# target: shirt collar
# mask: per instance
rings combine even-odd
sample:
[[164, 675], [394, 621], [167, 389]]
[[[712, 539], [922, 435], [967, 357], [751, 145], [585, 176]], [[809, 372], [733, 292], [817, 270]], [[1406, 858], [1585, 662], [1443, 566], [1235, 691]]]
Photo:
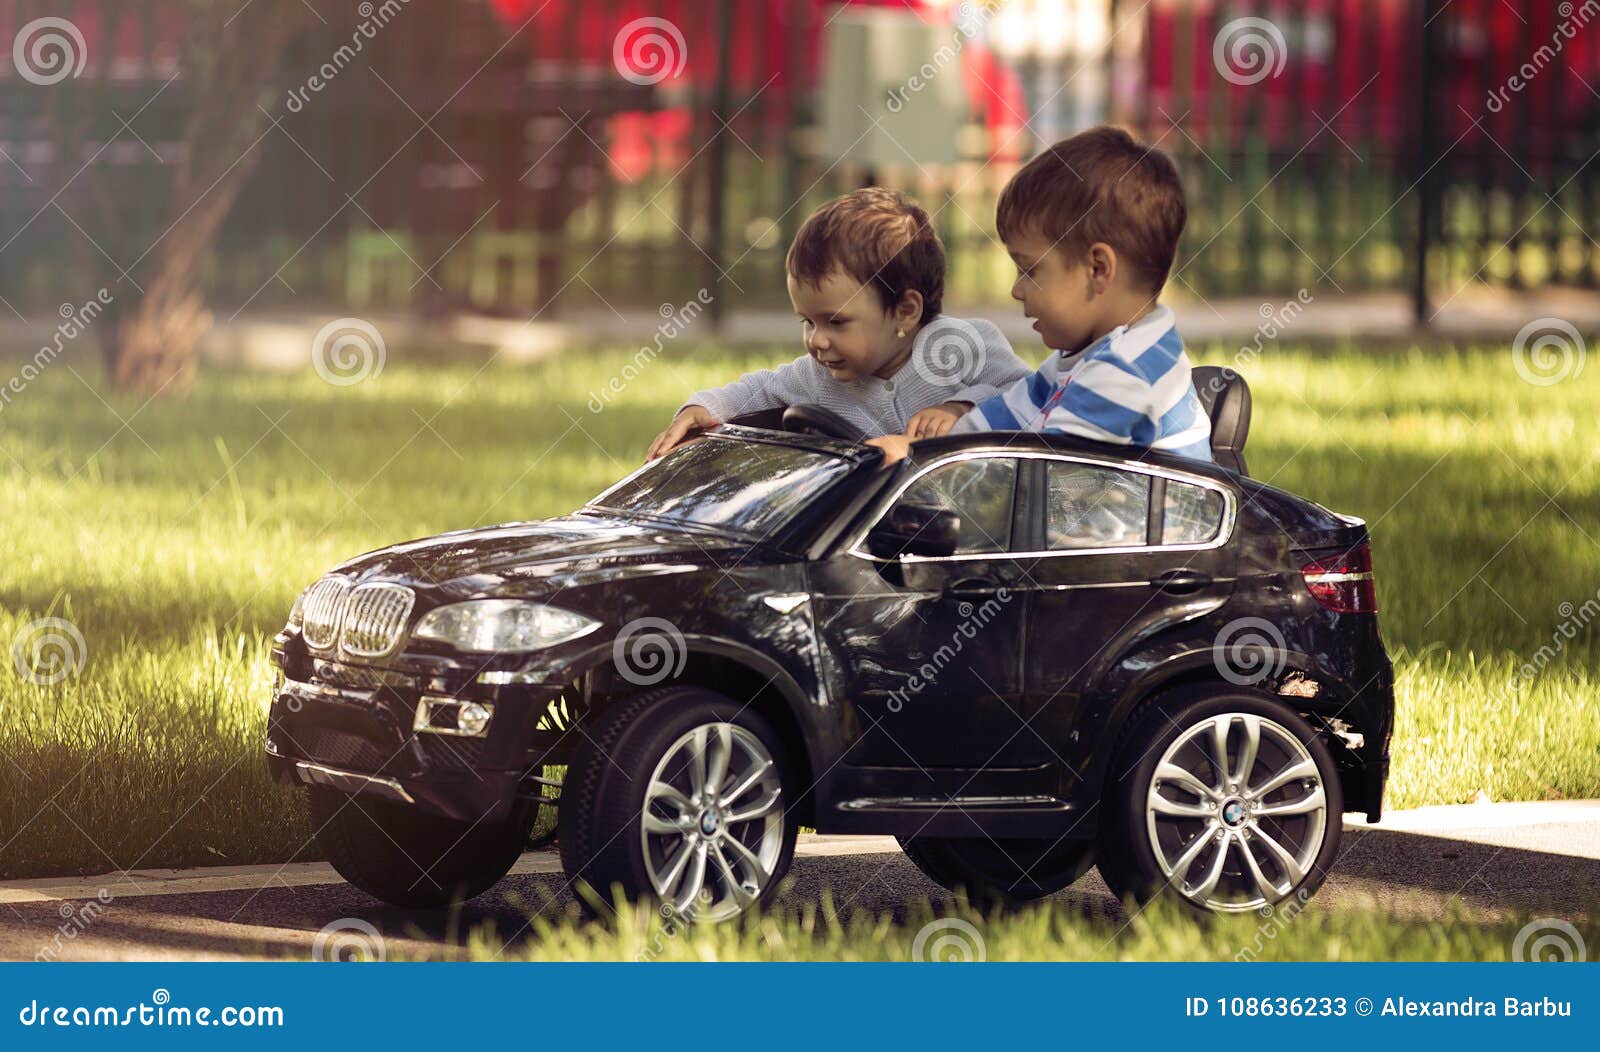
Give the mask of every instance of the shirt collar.
[[1174, 327], [1175, 318], [1172, 310], [1164, 304], [1157, 304], [1150, 312], [1131, 324], [1119, 325], [1080, 351], [1071, 353], [1064, 351], [1059, 352], [1064, 361], [1073, 361], [1086, 356], [1091, 351], [1110, 346], [1116, 340], [1131, 339], [1145, 346], [1153, 345], [1165, 332]]

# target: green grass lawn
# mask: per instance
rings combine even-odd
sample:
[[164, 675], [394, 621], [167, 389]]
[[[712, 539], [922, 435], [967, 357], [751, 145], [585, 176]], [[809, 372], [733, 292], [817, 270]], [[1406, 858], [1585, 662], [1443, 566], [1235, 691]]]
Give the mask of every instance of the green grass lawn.
[[[645, 908], [624, 908], [608, 923], [582, 921], [576, 910], [534, 917], [526, 937], [505, 950], [505, 932], [478, 930], [466, 937], [466, 954], [475, 960], [684, 962], [744, 960], [801, 961], [1388, 961], [1513, 961], [1517, 933], [1537, 917], [1509, 914], [1487, 922], [1457, 902], [1438, 917], [1426, 920], [1320, 907], [1315, 899], [1298, 911], [1218, 917], [1200, 923], [1167, 902], [1159, 902], [1133, 917], [1089, 912], [1062, 900], [987, 915], [960, 903], [938, 910], [916, 903], [903, 921], [861, 910], [840, 915], [826, 899], [797, 909], [778, 905], [764, 914], [721, 925], [686, 927]], [[1599, 912], [1592, 909], [1574, 925], [1588, 947], [1600, 936]], [[1524, 940], [1524, 946], [1537, 942], [1537, 933]]]
[[[69, 620], [83, 637], [82, 668], [55, 685], [36, 686], [10, 670], [0, 676], [0, 877], [310, 857], [295, 794], [268, 782], [259, 751], [270, 679], [266, 645], [298, 592], [334, 561], [369, 548], [450, 528], [565, 513], [631, 468], [684, 393], [790, 351], [743, 356], [702, 346], [657, 358], [598, 414], [587, 406], [637, 349], [576, 353], [538, 367], [390, 367], [376, 379], [341, 389], [315, 378], [205, 372], [191, 398], [146, 404], [100, 391], [98, 377], [55, 365], [0, 412], [4, 556], [0, 561], [0, 641], [26, 641], [25, 626], [45, 616]], [[1399, 708], [1389, 805], [1464, 802], [1483, 789], [1499, 800], [1600, 795], [1599, 632], [1583, 605], [1600, 587], [1598, 369], [1545, 388], [1518, 379], [1508, 347], [1374, 353], [1270, 348], [1246, 369], [1257, 399], [1249, 456], [1254, 474], [1373, 524], [1383, 628], [1399, 667]], [[1531, 683], [1513, 690], [1511, 679], [1546, 646]]]

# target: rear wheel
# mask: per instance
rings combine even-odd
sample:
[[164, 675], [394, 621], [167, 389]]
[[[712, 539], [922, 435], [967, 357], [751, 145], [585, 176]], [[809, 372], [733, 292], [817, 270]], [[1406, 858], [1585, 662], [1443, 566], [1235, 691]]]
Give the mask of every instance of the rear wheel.
[[1239, 688], [1208, 686], [1182, 689], [1157, 699], [1123, 746], [1105, 799], [1106, 819], [1101, 829], [1100, 872], [1116, 895], [1143, 903], [1165, 893], [1201, 913], [1240, 913], [1273, 906], [1293, 896], [1303, 902], [1322, 884], [1338, 853], [1343, 807], [1340, 779], [1330, 751], [1303, 717], [1271, 696]]
[[351, 884], [385, 902], [402, 907], [435, 907], [473, 898], [497, 883], [520, 857], [527, 831], [520, 822], [470, 824], [424, 813], [384, 801], [352, 796], [322, 787], [308, 788], [307, 811], [318, 845], [334, 868]]
[[965, 891], [971, 901], [981, 905], [1022, 903], [1051, 895], [1075, 883], [1094, 865], [1094, 842], [1090, 840], [1013, 839], [922, 837], [899, 837], [899, 841], [908, 858], [928, 877], [951, 891]]
[[791, 862], [798, 825], [787, 814], [794, 783], [780, 738], [761, 715], [714, 692], [694, 687], [674, 687], [642, 694], [603, 714], [574, 756], [563, 787], [558, 841], [567, 875], [584, 880], [604, 899], [618, 886], [628, 899], [651, 898], [686, 920], [727, 920], [769, 899]]

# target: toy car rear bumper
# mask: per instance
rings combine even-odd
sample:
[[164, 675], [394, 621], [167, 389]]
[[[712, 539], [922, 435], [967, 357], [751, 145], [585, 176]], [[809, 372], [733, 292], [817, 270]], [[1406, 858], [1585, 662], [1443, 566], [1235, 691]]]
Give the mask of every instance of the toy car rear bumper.
[[[1381, 817], [1390, 761], [1390, 749], [1395, 709], [1393, 673], [1392, 665], [1385, 656], [1378, 672], [1356, 695], [1349, 707], [1353, 720], [1362, 728], [1364, 740], [1358, 752], [1360, 766], [1353, 778], [1346, 778], [1346, 810], [1364, 810], [1368, 823], [1377, 823]], [[1360, 796], [1356, 799], [1353, 790], [1359, 791]]]
[[536, 750], [530, 749], [536, 723], [556, 691], [522, 689], [516, 694], [496, 698], [487, 733], [479, 738], [413, 731], [418, 696], [387, 686], [363, 690], [286, 679], [274, 693], [265, 745], [268, 768], [276, 782], [305, 787], [320, 786], [465, 822], [499, 822], [509, 818]]

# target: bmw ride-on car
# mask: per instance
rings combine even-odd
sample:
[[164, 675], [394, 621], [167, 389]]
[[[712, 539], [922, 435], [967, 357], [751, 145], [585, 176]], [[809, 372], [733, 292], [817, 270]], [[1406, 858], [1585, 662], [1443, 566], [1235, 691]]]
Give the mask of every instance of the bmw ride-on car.
[[423, 908], [474, 897], [503, 877], [552, 813], [567, 877], [701, 919], [728, 919], [771, 898], [790, 864], [799, 825], [829, 834], [892, 834], [929, 878], [984, 903], [1030, 900], [1064, 889], [1095, 864], [1118, 897], [1142, 902], [1162, 893], [1202, 913], [1252, 911], [1316, 891], [1336, 856], [1345, 811], [1380, 816], [1394, 708], [1391, 665], [1379, 636], [1366, 525], [1248, 477], [1243, 457], [1249, 392], [1235, 375], [1195, 370], [1212, 425], [1217, 465], [1064, 436], [997, 432], [926, 440], [893, 467], [847, 423], [814, 406], [793, 406], [762, 428], [729, 423], [631, 474], [567, 517], [452, 532], [375, 551], [340, 564], [304, 591], [273, 648], [278, 673], [265, 746], [275, 778], [303, 788], [319, 848], [349, 882], [390, 903]]

